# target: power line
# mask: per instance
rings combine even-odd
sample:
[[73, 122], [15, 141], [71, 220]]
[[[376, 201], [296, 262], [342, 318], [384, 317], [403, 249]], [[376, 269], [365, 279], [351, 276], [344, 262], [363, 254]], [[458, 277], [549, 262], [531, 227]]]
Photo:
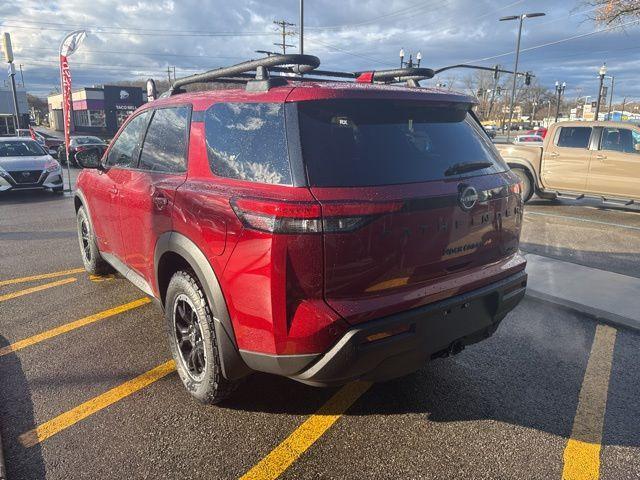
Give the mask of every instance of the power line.
[[[582, 34], [575, 35], [554, 41], [541, 44], [523, 49], [521, 49], [521, 53], [534, 50], [567, 42], [573, 40], [586, 37], [624, 27], [640, 23], [640, 19], [605, 28]], [[510, 55], [516, 52], [513, 51], [496, 55], [468, 61], [463, 63], [472, 63], [486, 61]]]
[[[267, 36], [273, 34], [266, 32], [221, 32], [199, 33], [188, 33], [182, 34], [169, 31], [164, 31], [156, 33], [120, 31], [114, 31], [112, 32], [101, 30], [102, 26], [95, 28], [86, 28], [94, 33], [106, 35], [121, 35], [152, 36], [186, 37], [240, 37], [263, 36]], [[62, 31], [67, 32], [68, 28], [27, 27], [18, 25], [6, 24], [5, 22], [4, 27], [9, 27], [13, 29], [20, 29], [44, 31]]]
[[305, 26], [306, 29], [317, 30], [334, 30], [354, 27], [371, 24], [386, 18], [402, 16], [415, 13], [430, 6], [431, 3], [441, 3], [439, 2], [431, 2], [427, 1], [407, 7], [375, 17], [365, 21], [355, 23], [330, 26], [323, 26], [309, 27]]
[[293, 23], [291, 23], [284, 20], [280, 20], [278, 21], [274, 20], [273, 23], [280, 27], [282, 39], [281, 43], [274, 43], [275, 46], [279, 46], [282, 50], [282, 54], [286, 54], [287, 47], [291, 47], [293, 48], [296, 46], [286, 43], [286, 37], [295, 35], [295, 32], [291, 31], [287, 31], [287, 27], [293, 27], [296, 25]]

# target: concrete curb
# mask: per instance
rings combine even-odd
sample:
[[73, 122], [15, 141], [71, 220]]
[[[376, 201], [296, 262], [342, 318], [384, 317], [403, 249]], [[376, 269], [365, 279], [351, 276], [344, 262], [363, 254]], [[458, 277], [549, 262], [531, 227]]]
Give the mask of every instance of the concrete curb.
[[606, 311], [575, 302], [556, 296], [527, 287], [526, 296], [542, 301], [565, 307], [578, 313], [587, 315], [608, 324], [629, 328], [640, 332], [640, 322], [634, 319], [622, 316]]

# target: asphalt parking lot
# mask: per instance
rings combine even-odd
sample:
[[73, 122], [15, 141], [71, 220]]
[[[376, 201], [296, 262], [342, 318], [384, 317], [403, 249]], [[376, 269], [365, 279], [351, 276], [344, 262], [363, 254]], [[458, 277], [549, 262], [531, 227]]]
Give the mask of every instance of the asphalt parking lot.
[[[190, 399], [172, 368], [160, 311], [127, 281], [116, 276], [90, 277], [80, 268], [72, 197], [26, 192], [0, 197], [0, 427], [9, 479], [144, 478], [286, 478], [578, 478], [640, 479], [640, 333], [604, 325], [571, 311], [528, 298], [506, 318], [494, 337], [451, 358], [437, 360], [411, 376], [378, 385], [354, 383], [341, 389], [318, 389], [280, 378], [256, 374], [246, 380], [235, 397], [220, 406], [203, 406]], [[533, 201], [526, 208], [522, 248], [528, 251], [640, 278], [640, 213], [593, 203]]]

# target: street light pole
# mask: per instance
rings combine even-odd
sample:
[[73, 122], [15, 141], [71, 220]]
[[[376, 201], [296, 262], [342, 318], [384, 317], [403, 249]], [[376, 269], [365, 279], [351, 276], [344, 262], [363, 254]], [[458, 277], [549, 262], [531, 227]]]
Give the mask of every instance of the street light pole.
[[566, 86], [566, 81], [561, 84], [557, 81], [555, 83], [555, 88], [557, 96], [557, 105], [555, 118], [555, 122], [558, 122], [560, 107], [562, 94], [564, 93]]
[[303, 41], [304, 31], [304, 0], [300, 0], [299, 15], [299, 52], [300, 54], [304, 54], [304, 45]]
[[606, 74], [607, 70], [606, 63], [604, 63], [599, 70], [599, 84], [598, 95], [597, 99], [595, 117], [595, 121], [598, 121], [601, 104], [603, 86], [604, 78]]
[[516, 89], [517, 75], [519, 59], [521, 38], [524, 18], [544, 17], [545, 13], [526, 13], [521, 15], [501, 17], [498, 21], [504, 21], [519, 20], [519, 25], [516, 46], [516, 52], [512, 88], [509, 111], [509, 118], [507, 136], [507, 142], [509, 142], [512, 123]]

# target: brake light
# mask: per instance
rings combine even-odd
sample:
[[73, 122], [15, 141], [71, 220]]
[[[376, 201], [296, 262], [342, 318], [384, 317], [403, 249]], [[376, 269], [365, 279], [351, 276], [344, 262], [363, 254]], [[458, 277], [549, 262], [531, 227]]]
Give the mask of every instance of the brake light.
[[247, 199], [233, 198], [230, 203], [234, 211], [245, 227], [266, 232], [287, 234], [336, 233], [352, 231], [364, 225], [374, 218], [380, 215], [400, 210], [403, 206], [403, 202], [330, 202], [321, 206], [318, 202], [287, 202], [253, 198]]

